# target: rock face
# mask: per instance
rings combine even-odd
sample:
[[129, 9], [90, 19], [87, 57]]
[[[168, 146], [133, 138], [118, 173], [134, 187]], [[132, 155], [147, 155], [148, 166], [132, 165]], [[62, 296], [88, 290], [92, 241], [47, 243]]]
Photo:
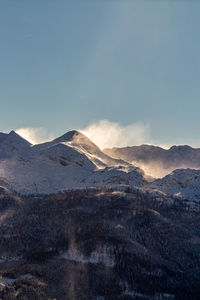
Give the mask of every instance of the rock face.
[[189, 146], [174, 146], [167, 150], [160, 147], [149, 145], [143, 145], [139, 146], [136, 146], [120, 148], [114, 148], [110, 149], [108, 148], [103, 150], [106, 154], [114, 158], [121, 159], [125, 160], [138, 166], [154, 177], [162, 177], [176, 169], [187, 168], [196, 169], [194, 168], [200, 169], [200, 149], [195, 149]]
[[2, 284], [0, 290], [0, 298], [5, 300], [20, 299], [57, 299], [61, 300], [104, 299], [108, 300], [121, 299], [199, 299], [200, 258], [199, 254], [200, 240], [200, 205], [198, 204], [195, 209], [182, 200], [160, 194], [155, 195], [148, 192], [130, 189], [125, 192], [103, 189], [71, 191], [47, 196], [20, 196], [4, 194], [0, 194], [0, 211], [1, 215], [0, 232], [0, 275]]

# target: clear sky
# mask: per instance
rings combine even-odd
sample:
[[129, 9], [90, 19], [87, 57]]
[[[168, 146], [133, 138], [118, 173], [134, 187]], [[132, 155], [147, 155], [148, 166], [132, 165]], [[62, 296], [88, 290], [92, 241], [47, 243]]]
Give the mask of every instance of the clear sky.
[[86, 128], [89, 124], [105, 119], [116, 123], [123, 128], [132, 124], [140, 124], [149, 128], [149, 140], [165, 144], [172, 143], [190, 143], [200, 147], [200, 8], [200, 1], [184, 0], [137, 1], [131, 0], [1, 0], [0, 5], [0, 132], [23, 127], [44, 128], [55, 136], [72, 129]]

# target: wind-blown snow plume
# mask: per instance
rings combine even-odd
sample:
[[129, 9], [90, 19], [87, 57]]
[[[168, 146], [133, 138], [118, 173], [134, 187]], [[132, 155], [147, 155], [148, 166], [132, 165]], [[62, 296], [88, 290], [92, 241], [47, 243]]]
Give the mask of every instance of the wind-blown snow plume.
[[32, 127], [27, 127], [23, 128], [20, 128], [14, 131], [18, 134], [30, 142], [30, 143], [35, 144], [36, 144], [48, 141], [53, 139], [54, 137], [54, 135], [50, 134], [45, 128], [39, 127], [34, 128]]
[[108, 120], [100, 120], [100, 121], [93, 123], [84, 129], [79, 131], [83, 133], [102, 149], [108, 147], [113, 147], [117, 146], [120, 147], [130, 145], [138, 145], [147, 142], [149, 138], [149, 134], [150, 130], [147, 124], [138, 123], [134, 123], [127, 126], [123, 126], [118, 123], [112, 122]]

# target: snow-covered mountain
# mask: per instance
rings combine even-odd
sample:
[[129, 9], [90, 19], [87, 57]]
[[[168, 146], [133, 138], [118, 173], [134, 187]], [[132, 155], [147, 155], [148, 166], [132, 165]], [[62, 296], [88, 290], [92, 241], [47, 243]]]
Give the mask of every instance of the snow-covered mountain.
[[144, 181], [144, 175], [143, 171], [122, 160], [114, 159], [105, 154], [93, 143], [84, 135], [76, 131], [71, 131], [58, 138], [53, 141], [33, 146], [13, 131], [6, 135], [0, 134], [0, 184], [5, 187], [21, 193], [51, 193], [70, 188], [80, 188], [88, 186], [100, 186], [122, 184], [141, 186]]
[[26, 151], [30, 148], [31, 144], [16, 133], [14, 132], [16, 131], [12, 131], [8, 134], [2, 133], [0, 133], [0, 158], [5, 157], [9, 157], [18, 155], [21, 151], [26, 150]]
[[[113, 158], [103, 152], [89, 139], [84, 135], [77, 131], [71, 131], [49, 142], [36, 145], [31, 144], [16, 133], [12, 131], [8, 134], [0, 133], [0, 186], [5, 192], [9, 190], [26, 194], [37, 193], [54, 193], [63, 190], [90, 187], [102, 187], [102, 186], [123, 188], [129, 186], [151, 191], [159, 191], [167, 195], [191, 199], [196, 201], [200, 199], [200, 170], [188, 169], [179, 169], [160, 179], [151, 179], [148, 183], [148, 178], [142, 169], [138, 168], [133, 164], [143, 166], [137, 162], [151, 162], [151, 171], [156, 172], [158, 167], [155, 162], [161, 161], [159, 168], [164, 172], [171, 167], [182, 163], [195, 165], [196, 169], [199, 165], [198, 157], [200, 150], [192, 148], [188, 146], [173, 147], [167, 150], [157, 147], [144, 145], [139, 147], [129, 147], [121, 150], [117, 149], [117, 153], [122, 151], [123, 155], [115, 155], [109, 150], [104, 151], [120, 158], [119, 159]], [[194, 158], [191, 153], [195, 153]], [[127, 161], [121, 159], [122, 158], [127, 159]], [[136, 161], [132, 161], [133, 157]]]
[[151, 183], [150, 186], [151, 187], [157, 190], [161, 191], [170, 196], [174, 196], [179, 198], [183, 198], [189, 200], [194, 200], [200, 202], [200, 170], [186, 169], [179, 169], [174, 171], [170, 174], [164, 177], [165, 178], [158, 179]]
[[[104, 153], [88, 138], [84, 135], [77, 131], [73, 130], [68, 132], [60, 137], [50, 142], [45, 143], [37, 145], [34, 146], [33, 149], [39, 151], [43, 151], [43, 154], [44, 153], [50, 149], [53, 151], [54, 147], [58, 145], [62, 145], [75, 150], [80, 153], [84, 155], [98, 168], [103, 168], [107, 166], [114, 166], [118, 167], [119, 166], [130, 167], [130, 164], [122, 160], [116, 159], [114, 159]], [[64, 146], [63, 149], [67, 149]]]
[[143, 145], [139, 146], [136, 146], [120, 148], [108, 148], [103, 150], [106, 154], [114, 158], [124, 160], [134, 164], [143, 169], [147, 173], [152, 176], [156, 178], [162, 177], [168, 174], [177, 169], [187, 168], [196, 169], [200, 169], [200, 148], [195, 149], [189, 146], [173, 146], [167, 150], [160, 147], [149, 145]]
[[[185, 299], [199, 299], [200, 258], [199, 254], [200, 240], [199, 222], [200, 202], [200, 170], [184, 169], [176, 170], [163, 178], [152, 180], [148, 182], [144, 172], [129, 162], [112, 158], [103, 152], [85, 136], [76, 131], [71, 131], [53, 141], [33, 146], [13, 131], [8, 134], [0, 134], [0, 228], [1, 232], [0, 247], [0, 299], [16, 299], [16, 295], [30, 299], [46, 299], [50, 297], [58, 299], [85, 299]], [[15, 191], [25, 195], [16, 195]], [[45, 194], [39, 196], [35, 193]]]

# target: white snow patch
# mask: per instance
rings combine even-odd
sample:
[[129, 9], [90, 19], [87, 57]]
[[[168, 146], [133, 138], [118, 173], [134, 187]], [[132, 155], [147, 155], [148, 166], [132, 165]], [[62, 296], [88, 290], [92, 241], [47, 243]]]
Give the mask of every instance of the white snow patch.
[[73, 261], [86, 263], [99, 264], [103, 264], [108, 267], [112, 267], [115, 265], [115, 261], [114, 258], [109, 251], [105, 245], [96, 251], [94, 251], [88, 256], [84, 256], [81, 252], [76, 249], [69, 249], [68, 251], [60, 253], [59, 258], [64, 258], [64, 259]]

